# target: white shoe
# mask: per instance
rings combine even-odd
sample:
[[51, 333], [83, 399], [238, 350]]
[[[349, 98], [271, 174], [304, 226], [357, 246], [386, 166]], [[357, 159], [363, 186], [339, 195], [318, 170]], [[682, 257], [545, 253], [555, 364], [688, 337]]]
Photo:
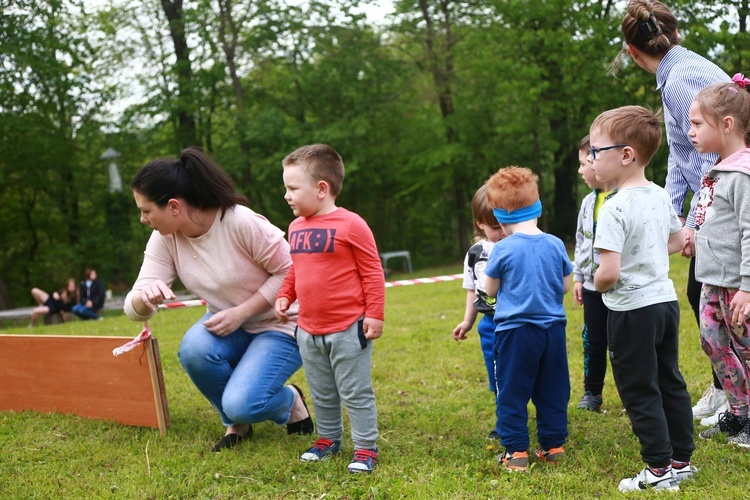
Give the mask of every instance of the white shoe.
[[694, 479], [695, 475], [698, 471], [698, 468], [689, 464], [690, 463], [686, 464], [679, 468], [675, 467], [673, 460], [672, 468], [675, 480], [679, 483], [683, 481], [692, 480]]
[[705, 418], [714, 415], [720, 407], [727, 403], [726, 395], [722, 389], [717, 389], [712, 385], [711, 385], [692, 409], [694, 419], [697, 420]]
[[665, 489], [669, 491], [679, 491], [679, 485], [677, 480], [671, 467], [663, 476], [658, 476], [651, 471], [647, 466], [634, 477], [623, 479], [619, 485], [619, 491], [624, 492], [645, 490], [648, 489]]
[[730, 410], [730, 407], [728, 401], [723, 405], [712, 415], [707, 417], [700, 420], [700, 425], [703, 426], [710, 427], [716, 425], [718, 421], [719, 416], [723, 413]]

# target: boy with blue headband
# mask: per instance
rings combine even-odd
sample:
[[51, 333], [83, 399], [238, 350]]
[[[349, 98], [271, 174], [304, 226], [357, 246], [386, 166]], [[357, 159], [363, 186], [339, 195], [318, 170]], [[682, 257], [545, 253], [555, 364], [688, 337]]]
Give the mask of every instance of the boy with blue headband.
[[527, 168], [509, 167], [500, 170], [488, 180], [487, 198], [494, 214], [507, 237], [495, 245], [485, 269], [485, 289], [488, 295], [494, 296], [505, 306], [496, 310], [494, 319], [496, 326], [493, 348], [498, 386], [496, 409], [498, 420], [502, 422], [498, 433], [506, 451], [497, 458], [509, 471], [527, 471], [529, 439], [527, 404], [532, 399], [537, 411], [537, 433], [540, 446], [534, 454], [542, 462], [554, 464], [564, 457], [563, 446], [567, 437], [567, 408], [570, 392], [565, 333], [566, 319], [562, 296], [570, 289], [573, 268], [562, 240], [540, 230], [536, 225], [542, 209], [537, 186], [538, 177]]

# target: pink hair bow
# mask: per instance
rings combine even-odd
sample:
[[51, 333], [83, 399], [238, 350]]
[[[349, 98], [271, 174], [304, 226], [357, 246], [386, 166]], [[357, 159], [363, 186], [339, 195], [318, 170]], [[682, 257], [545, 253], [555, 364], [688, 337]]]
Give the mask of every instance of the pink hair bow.
[[750, 79], [744, 77], [744, 75], [740, 73], [736, 73], [732, 78], [732, 81], [742, 88], [747, 88], [750, 83]]

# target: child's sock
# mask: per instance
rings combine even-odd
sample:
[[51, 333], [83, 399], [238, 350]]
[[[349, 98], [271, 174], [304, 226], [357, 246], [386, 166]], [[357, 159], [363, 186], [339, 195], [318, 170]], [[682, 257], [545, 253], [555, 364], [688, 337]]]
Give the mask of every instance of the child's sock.
[[648, 467], [651, 472], [655, 475], [660, 477], [671, 471], [672, 467], [672, 465], [668, 465], [668, 466], [661, 468], [657, 468], [649, 466]]

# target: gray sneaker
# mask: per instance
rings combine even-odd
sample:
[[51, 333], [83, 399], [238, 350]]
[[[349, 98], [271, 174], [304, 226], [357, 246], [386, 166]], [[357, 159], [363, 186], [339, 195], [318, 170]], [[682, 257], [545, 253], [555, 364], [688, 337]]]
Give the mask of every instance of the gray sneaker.
[[720, 434], [724, 434], [731, 437], [739, 434], [743, 427], [743, 419], [729, 411], [720, 414], [717, 424], [699, 433], [699, 437], [702, 439], [710, 439]]
[[742, 417], [743, 425], [740, 431], [736, 435], [728, 437], [727, 442], [734, 445], [745, 448], [750, 448], [750, 417]]
[[602, 404], [602, 395], [595, 395], [590, 391], [586, 391], [583, 395], [580, 401], [577, 406], [577, 409], [581, 409], [590, 411], [595, 412], [599, 412], [601, 408]]

